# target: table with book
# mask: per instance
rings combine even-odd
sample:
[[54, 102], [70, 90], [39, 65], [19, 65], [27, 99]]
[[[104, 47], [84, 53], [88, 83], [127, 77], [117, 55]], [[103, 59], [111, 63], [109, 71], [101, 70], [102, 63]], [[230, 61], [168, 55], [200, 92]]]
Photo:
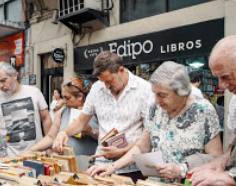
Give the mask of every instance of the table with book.
[[[181, 185], [179, 184], [165, 184], [158, 182], [154, 180], [139, 180], [135, 184], [130, 177], [122, 176], [114, 174], [110, 176], [104, 177], [98, 176], [92, 177], [86, 174], [81, 168], [82, 167], [74, 153], [72, 148], [67, 146], [68, 147], [64, 147], [63, 154], [59, 154], [51, 151], [39, 152], [35, 152], [24, 154], [20, 156], [11, 158], [8, 157], [4, 158], [0, 158], [0, 185], [11, 186], [19, 185], [22, 186], [35, 186], [39, 185], [54, 186], [86, 185], [95, 186], [113, 186], [111, 185], [129, 186], [133, 185], [140, 186], [162, 186]], [[110, 146], [123, 147], [127, 145], [127, 142], [123, 133], [119, 133], [116, 129], [113, 129], [105, 135], [101, 140], [102, 145], [106, 146]]]
[[156, 182], [149, 180], [140, 180], [135, 184], [131, 178], [114, 174], [110, 176], [106, 177], [94, 176], [96, 177], [91, 177], [84, 172], [80, 171], [79, 164], [77, 166], [76, 157], [70, 147], [66, 147], [64, 153], [65, 154], [54, 154], [56, 153], [48, 154], [45, 152], [35, 152], [29, 155], [23, 155], [18, 157], [10, 158], [1, 158], [0, 165], [0, 185], [11, 186], [19, 185], [22, 186], [37, 186], [41, 185], [52, 186], [57, 186], [84, 185], [97, 186], [101, 185], [106, 186], [117, 185], [128, 186], [132, 185], [143, 186], [167, 186], [169, 185]]

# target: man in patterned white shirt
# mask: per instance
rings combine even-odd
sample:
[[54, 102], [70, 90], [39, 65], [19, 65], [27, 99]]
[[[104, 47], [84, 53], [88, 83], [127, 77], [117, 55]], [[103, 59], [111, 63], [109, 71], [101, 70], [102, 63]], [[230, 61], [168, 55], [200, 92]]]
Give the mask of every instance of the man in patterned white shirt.
[[[109, 163], [125, 154], [133, 145], [141, 135], [143, 130], [143, 121], [146, 115], [148, 104], [155, 100], [152, 92], [150, 83], [134, 75], [122, 65], [122, 59], [116, 54], [112, 53], [109, 51], [103, 51], [95, 59], [93, 73], [99, 79], [92, 87], [86, 99], [82, 113], [78, 119], [74, 122], [64, 131], [59, 133], [54, 143], [54, 148], [61, 151], [68, 140], [68, 136], [70, 136], [80, 132], [94, 114], [97, 115], [99, 126], [99, 142], [104, 135], [109, 132], [112, 128], [116, 128], [119, 132], [124, 133], [128, 143], [127, 147], [121, 148], [117, 148], [113, 146], [109, 147], [102, 147], [100, 143], [97, 150], [97, 156], [95, 164], [99, 165]], [[137, 172], [137, 168], [133, 165], [117, 171], [118, 174], [128, 175], [136, 180], [139, 176]]]

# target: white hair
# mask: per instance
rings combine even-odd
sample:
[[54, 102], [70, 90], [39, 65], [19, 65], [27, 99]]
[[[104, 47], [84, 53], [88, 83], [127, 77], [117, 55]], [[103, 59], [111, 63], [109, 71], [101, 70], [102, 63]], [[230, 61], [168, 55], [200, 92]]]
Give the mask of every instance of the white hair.
[[162, 85], [167, 86], [172, 90], [176, 92], [177, 95], [182, 96], [187, 96], [190, 94], [191, 90], [191, 86], [189, 76], [186, 69], [184, 65], [178, 64], [172, 61], [167, 61], [162, 64], [155, 70], [151, 76], [150, 81], [153, 85], [158, 84]]
[[228, 59], [232, 59], [233, 62], [236, 63], [236, 35], [232, 35], [223, 38], [216, 43], [212, 50], [210, 54], [209, 61], [210, 64], [215, 61], [215, 59], [221, 56], [224, 56], [228, 58]]
[[17, 76], [18, 73], [17, 72], [15, 68], [10, 65], [10, 63], [4, 61], [0, 61], [0, 70], [3, 70], [7, 75], [12, 76]]

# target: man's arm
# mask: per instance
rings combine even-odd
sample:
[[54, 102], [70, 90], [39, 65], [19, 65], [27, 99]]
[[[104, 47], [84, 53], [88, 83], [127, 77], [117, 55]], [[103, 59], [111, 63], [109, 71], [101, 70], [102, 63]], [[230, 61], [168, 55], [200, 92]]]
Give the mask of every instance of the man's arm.
[[61, 117], [62, 111], [60, 111], [56, 113], [55, 116], [54, 122], [49, 131], [47, 135], [37, 143], [30, 148], [30, 151], [40, 151], [45, 150], [50, 147], [52, 146], [53, 142], [54, 138], [55, 139], [60, 128], [61, 121]]
[[69, 124], [69, 125], [66, 129], [65, 131], [68, 136], [72, 136], [74, 135], [82, 132], [84, 127], [85, 127], [85, 124], [86, 126], [92, 117], [91, 115], [84, 114], [83, 112], [79, 115], [80, 116], [71, 122], [73, 123]]
[[46, 135], [49, 131], [51, 126], [52, 126], [52, 123], [51, 118], [47, 109], [43, 109], [45, 110], [40, 110], [40, 117], [42, 122], [44, 134]]

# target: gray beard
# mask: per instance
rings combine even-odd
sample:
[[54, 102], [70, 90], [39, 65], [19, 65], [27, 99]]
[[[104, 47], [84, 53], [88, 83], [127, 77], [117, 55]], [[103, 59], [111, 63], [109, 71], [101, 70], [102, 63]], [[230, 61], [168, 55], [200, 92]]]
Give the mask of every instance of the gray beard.
[[6, 98], [11, 96], [15, 93], [17, 85], [16, 83], [15, 83], [12, 88], [12, 89], [5, 92], [2, 91], [4, 97], [6, 97]]

